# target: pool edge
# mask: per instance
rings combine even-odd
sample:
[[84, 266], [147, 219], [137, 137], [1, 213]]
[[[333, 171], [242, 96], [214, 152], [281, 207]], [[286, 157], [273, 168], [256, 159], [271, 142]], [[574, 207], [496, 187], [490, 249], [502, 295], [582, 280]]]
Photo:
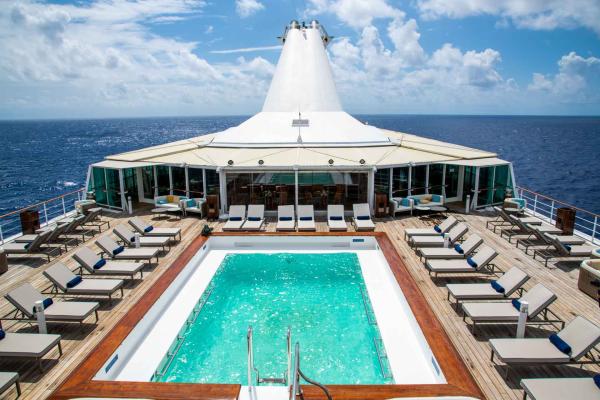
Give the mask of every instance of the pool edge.
[[[77, 397], [111, 397], [185, 399], [237, 399], [242, 385], [235, 384], [201, 384], [101, 381], [93, 380], [96, 373], [179, 274], [196, 253], [209, 238], [198, 235], [155, 282], [126, 313], [75, 369], [71, 374], [66, 377], [49, 398], [59, 400]], [[386, 232], [298, 232], [283, 234], [279, 232], [257, 232], [244, 235], [263, 236], [370, 236], [375, 238], [398, 284], [405, 295], [411, 309], [430, 347], [446, 378], [447, 384], [395, 385], [333, 385], [327, 386], [335, 399], [383, 399], [395, 397], [424, 396], [462, 396], [486, 399], [423, 295]], [[322, 393], [310, 386], [303, 386], [305, 398], [322, 398]], [[238, 236], [239, 233], [218, 232], [212, 236]]]

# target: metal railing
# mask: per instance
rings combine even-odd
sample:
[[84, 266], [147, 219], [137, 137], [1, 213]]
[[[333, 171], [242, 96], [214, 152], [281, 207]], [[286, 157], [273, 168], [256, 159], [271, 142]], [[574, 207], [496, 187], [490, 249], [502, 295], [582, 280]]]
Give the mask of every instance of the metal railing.
[[600, 244], [600, 215], [558, 200], [552, 198], [522, 187], [517, 187], [516, 197], [522, 198], [526, 200], [526, 211], [535, 216], [551, 223], [555, 223], [558, 208], [565, 207], [571, 208], [576, 210], [575, 221], [574, 234], [595, 244]]
[[77, 190], [13, 211], [0, 216], [0, 244], [3, 244], [15, 238], [23, 235], [20, 218], [20, 213], [27, 210], [34, 210], [39, 212], [40, 223], [41, 227], [51, 224], [52, 222], [70, 215], [75, 211], [75, 201], [81, 200], [85, 198], [85, 187]]
[[289, 400], [295, 400], [298, 395], [301, 399], [303, 398], [302, 391], [300, 384], [300, 380], [301, 378], [305, 381], [321, 389], [327, 398], [328, 400], [332, 400], [332, 397], [328, 391], [327, 387], [309, 378], [304, 374], [300, 368], [300, 345], [297, 341], [295, 345], [294, 360], [294, 366], [292, 372], [292, 380], [289, 386]]
[[[291, 348], [292, 348], [291, 341], [291, 327], [288, 327], [286, 337], [286, 355], [287, 359], [286, 368], [283, 378], [277, 378], [273, 377], [261, 378], [260, 373], [254, 362], [253, 335], [253, 330], [252, 326], [249, 326], [247, 332], [247, 372], [248, 386], [251, 398], [255, 395], [255, 386], [259, 385], [262, 383], [278, 383], [286, 385], [290, 382], [291, 376], [292, 359]], [[253, 375], [257, 375], [254, 380]]]

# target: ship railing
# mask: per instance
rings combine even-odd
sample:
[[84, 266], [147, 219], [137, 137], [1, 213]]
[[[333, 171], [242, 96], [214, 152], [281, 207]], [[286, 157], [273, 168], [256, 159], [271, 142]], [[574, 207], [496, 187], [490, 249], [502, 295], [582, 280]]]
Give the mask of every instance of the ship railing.
[[600, 244], [600, 215], [577, 207], [565, 202], [552, 198], [522, 187], [517, 187], [517, 196], [526, 200], [526, 211], [530, 214], [548, 222], [553, 224], [556, 222], [557, 210], [564, 207], [575, 209], [576, 213], [573, 234], [579, 236], [588, 241], [594, 244]]
[[75, 201], [85, 199], [85, 187], [77, 190], [63, 194], [59, 196], [15, 210], [0, 216], [0, 245], [13, 240], [23, 235], [20, 217], [21, 212], [28, 210], [35, 210], [39, 212], [40, 228], [49, 225], [63, 218], [70, 216], [75, 213]]

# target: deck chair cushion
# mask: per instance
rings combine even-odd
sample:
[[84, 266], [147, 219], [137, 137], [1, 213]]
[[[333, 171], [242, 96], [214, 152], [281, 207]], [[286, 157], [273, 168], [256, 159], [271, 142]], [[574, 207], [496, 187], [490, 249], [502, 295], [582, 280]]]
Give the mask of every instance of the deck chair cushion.
[[298, 218], [300, 219], [298, 220], [303, 221], [311, 221], [313, 220], [312, 216], [302, 216]]
[[499, 293], [505, 293], [505, 288], [501, 286], [502, 285], [497, 282], [499, 281], [493, 280], [492, 280], [490, 284], [491, 284], [492, 288], [498, 292]]
[[472, 267], [475, 268], [479, 267], [478, 266], [477, 262], [474, 261], [472, 257], [468, 257], [467, 259], [467, 263]]
[[571, 349], [570, 345], [563, 340], [555, 333], [549, 336], [550, 341], [557, 349], [566, 354], [569, 355], [572, 353], [572, 349]]
[[150, 225], [151, 226], [148, 226], [144, 228], [144, 232], [148, 233], [152, 231], [154, 228], [154, 227]]
[[5, 330], [0, 329], [0, 340], [4, 339], [6, 335], [4, 331]]
[[72, 288], [76, 286], [82, 282], [82, 277], [78, 275], [77, 275], [67, 282], [66, 285], [67, 288]]
[[99, 259], [94, 265], [93, 263], [93, 268], [96, 269], [100, 269], [106, 265], [106, 260], [104, 259]]
[[294, 219], [290, 216], [281, 216], [283, 217], [279, 217], [279, 221], [291, 221]]
[[464, 250], [461, 246], [460, 244], [455, 244], [454, 247], [455, 251], [460, 254], [464, 254]]
[[342, 221], [343, 219], [343, 217], [341, 216], [330, 216], [329, 219], [333, 221]]
[[574, 320], [569, 323], [564, 329], [557, 333], [560, 338], [570, 346], [572, 350], [571, 355], [572, 359], [577, 359], [588, 353], [589, 350], [600, 342], [600, 327], [581, 316], [577, 316]]
[[366, 215], [368, 216], [364, 216], [360, 215], [355, 218], [358, 220], [370, 220], [370, 216]]

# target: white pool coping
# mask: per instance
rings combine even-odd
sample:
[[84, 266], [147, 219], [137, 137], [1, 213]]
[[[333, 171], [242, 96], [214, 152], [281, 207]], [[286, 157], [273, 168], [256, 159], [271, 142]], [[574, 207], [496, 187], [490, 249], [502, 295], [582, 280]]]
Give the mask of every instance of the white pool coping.
[[[379, 249], [375, 237], [285, 237], [269, 236], [261, 237], [251, 236], [247, 237], [212, 237], [193, 258], [122, 343], [93, 379], [124, 381], [150, 381], [159, 364], [226, 255], [230, 253], [274, 253], [279, 252], [302, 253], [321, 253], [352, 252], [358, 255], [363, 276], [388, 357], [388, 361], [396, 384], [436, 384], [447, 383], [383, 254]], [[281, 390], [260, 390], [267, 397], [280, 397]], [[239, 394], [248, 393], [247, 386]]]

